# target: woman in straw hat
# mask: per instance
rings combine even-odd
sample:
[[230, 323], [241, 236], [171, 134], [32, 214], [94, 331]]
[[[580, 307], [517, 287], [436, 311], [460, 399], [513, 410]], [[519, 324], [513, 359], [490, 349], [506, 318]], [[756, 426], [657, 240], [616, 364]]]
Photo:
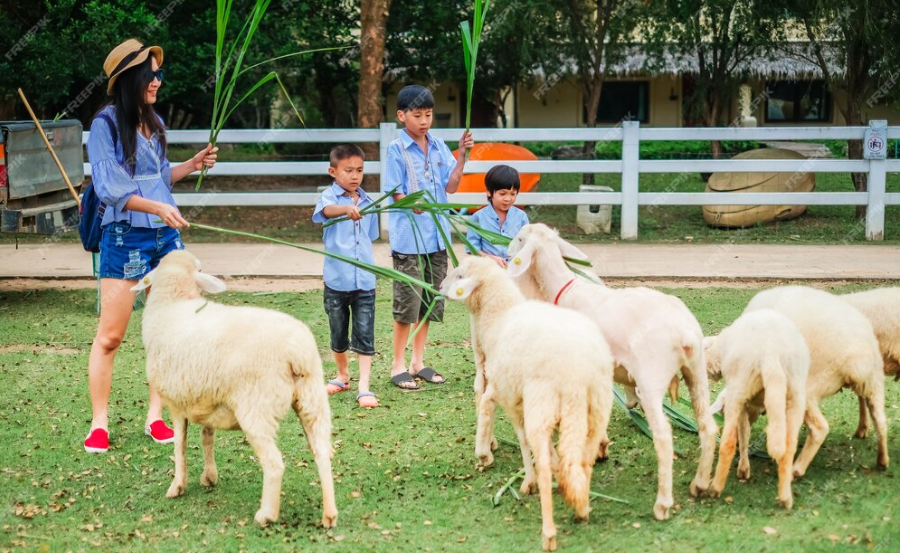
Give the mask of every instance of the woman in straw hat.
[[[166, 157], [166, 133], [164, 124], [153, 108], [163, 79], [163, 50], [157, 46], [146, 46], [133, 38], [114, 48], [104, 63], [104, 69], [109, 78], [108, 92], [113, 98], [94, 118], [87, 147], [94, 189], [103, 206], [100, 257], [101, 312], [98, 329], [91, 350], [89, 362], [89, 384], [93, 413], [90, 433], [83, 444], [87, 452], [106, 452], [109, 446], [108, 409], [114, 358], [127, 328], [135, 295], [129, 289], [156, 265], [170, 251], [183, 248], [178, 229], [188, 226], [175, 204], [171, 191], [172, 185], [191, 173], [215, 165], [217, 149], [209, 145], [186, 162], [173, 166]], [[160, 396], [151, 387], [145, 431], [157, 444], [174, 442], [174, 433], [162, 419], [162, 408]]]

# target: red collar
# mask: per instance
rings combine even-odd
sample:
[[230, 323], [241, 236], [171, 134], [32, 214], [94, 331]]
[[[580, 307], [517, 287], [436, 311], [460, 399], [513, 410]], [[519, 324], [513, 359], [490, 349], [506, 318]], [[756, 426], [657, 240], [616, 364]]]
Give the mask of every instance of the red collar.
[[553, 302], [553, 305], [558, 305], [558, 302], [562, 295], [576, 282], [576, 278], [573, 278], [564, 284], [557, 294]]

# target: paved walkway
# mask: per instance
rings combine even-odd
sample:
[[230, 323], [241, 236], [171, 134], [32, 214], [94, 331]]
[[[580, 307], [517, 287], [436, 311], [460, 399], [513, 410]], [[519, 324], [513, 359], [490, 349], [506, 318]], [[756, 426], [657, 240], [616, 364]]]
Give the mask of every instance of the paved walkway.
[[[830, 280], [900, 280], [900, 246], [866, 245], [843, 246], [773, 245], [674, 245], [617, 243], [613, 244], [584, 244], [579, 246], [592, 260], [597, 274], [604, 278], [679, 279], [807, 279]], [[297, 249], [273, 244], [190, 244], [190, 250], [204, 263], [204, 271], [220, 276], [313, 278], [322, 275], [322, 256]], [[0, 278], [33, 278], [64, 279], [92, 277], [91, 257], [79, 245], [65, 244], [0, 246]], [[375, 245], [376, 263], [390, 266], [388, 245], [379, 243]], [[309, 244], [320, 249], [322, 244]]]

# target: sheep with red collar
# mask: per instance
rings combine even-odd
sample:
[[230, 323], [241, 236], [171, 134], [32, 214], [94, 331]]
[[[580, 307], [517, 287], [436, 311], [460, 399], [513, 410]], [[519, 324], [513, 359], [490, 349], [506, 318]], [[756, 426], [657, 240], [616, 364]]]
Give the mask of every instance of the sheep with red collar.
[[223, 291], [226, 286], [218, 279], [200, 272], [200, 262], [187, 251], [174, 251], [132, 289], [136, 291], [152, 287], [143, 314], [143, 340], [147, 357], [147, 374], [150, 385], [157, 390], [172, 414], [175, 437], [175, 475], [166, 495], [171, 499], [182, 495], [187, 488], [186, 447], [188, 421], [201, 425], [205, 466], [199, 483], [204, 486], [214, 485], [219, 478], [212, 449], [216, 429], [242, 430], [257, 456], [264, 474], [261, 504], [254, 520], [262, 526], [278, 519], [284, 463], [276, 442], [279, 419], [291, 408], [298, 414], [317, 465], [323, 494], [323, 527], [335, 527], [337, 517], [331, 468], [331, 415], [323, 380], [321, 361], [313, 336], [305, 324], [284, 313], [254, 307], [221, 305], [204, 299], [200, 290], [215, 293]]
[[750, 427], [764, 410], [767, 416], [767, 451], [778, 464], [778, 500], [785, 509], [792, 508], [793, 498], [791, 489], [793, 461], [806, 406], [806, 388], [810, 362], [809, 350], [803, 337], [790, 319], [773, 309], [762, 309], [745, 313], [718, 335], [704, 339], [705, 355], [710, 378], [716, 380], [725, 377], [727, 388], [722, 397], [726, 417], [715, 475], [709, 491], [709, 496], [718, 497], [723, 491], [738, 442], [740, 447], [738, 477], [744, 481], [750, 477], [749, 451]]
[[598, 282], [578, 278], [567, 266], [564, 257], [587, 261], [587, 256], [560, 237], [557, 232], [542, 224], [524, 226], [509, 244], [508, 253], [511, 260], [508, 271], [525, 295], [579, 311], [596, 323], [610, 347], [615, 361], [614, 379], [625, 386], [629, 399], [629, 408], [640, 402], [651, 429], [658, 460], [658, 492], [653, 511], [656, 520], [668, 519], [673, 502], [672, 483], [673, 450], [672, 431], [662, 406], [663, 398], [680, 371], [689, 390], [699, 427], [701, 451], [697, 472], [690, 486], [691, 495], [696, 496], [708, 488], [712, 471], [717, 427], [709, 410], [708, 378], [703, 357], [703, 333], [697, 320], [680, 299], [645, 287], [613, 289]]
[[[525, 471], [522, 493], [531, 493], [536, 483], [539, 490], [542, 516], [542, 543], [544, 550], [556, 550], [556, 531], [552, 510], [552, 476], [557, 476], [561, 493], [580, 519], [588, 519], [590, 483], [594, 463], [599, 456], [605, 455], [608, 424], [612, 406], [612, 359], [608, 347], [593, 322], [577, 312], [526, 299], [511, 280], [493, 260], [473, 256], [467, 258], [445, 278], [440, 291], [449, 299], [464, 302], [472, 316], [475, 355], [479, 362], [483, 385], [477, 412], [476, 453], [481, 468], [493, 464], [491, 449], [493, 416], [497, 404], [502, 405], [510, 418], [519, 440]], [[558, 463], [554, 460], [553, 431], [559, 428]]]
[[[872, 326], [879, 344], [883, 360], [885, 376], [900, 380], [900, 287], [885, 287], [838, 296], [859, 310], [868, 319]], [[859, 438], [865, 438], [868, 432], [867, 407], [864, 401], [861, 397], [859, 403], [859, 424], [855, 435]]]

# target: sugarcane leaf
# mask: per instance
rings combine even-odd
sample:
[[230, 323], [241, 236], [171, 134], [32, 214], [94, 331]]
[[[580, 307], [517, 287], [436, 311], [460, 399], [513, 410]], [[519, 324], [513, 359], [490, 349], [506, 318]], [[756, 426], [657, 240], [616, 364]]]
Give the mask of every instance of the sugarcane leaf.
[[259, 62], [245, 68], [240, 71], [239, 75], [242, 75], [250, 71], [255, 68], [268, 63], [291, 57], [305, 55], [315, 53], [347, 49], [352, 47], [352, 45], [342, 46], [326, 47], [308, 50], [300, 51], [271, 58]]

